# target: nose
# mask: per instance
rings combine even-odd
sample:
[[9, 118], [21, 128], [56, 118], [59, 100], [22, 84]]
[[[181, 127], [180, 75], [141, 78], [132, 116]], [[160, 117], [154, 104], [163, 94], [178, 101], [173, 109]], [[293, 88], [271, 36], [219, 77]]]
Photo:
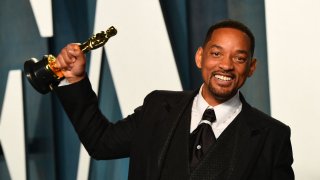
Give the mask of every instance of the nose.
[[221, 59], [219, 66], [220, 68], [226, 71], [230, 71], [234, 69], [234, 66], [232, 58], [229, 56], [225, 56], [225, 57]]

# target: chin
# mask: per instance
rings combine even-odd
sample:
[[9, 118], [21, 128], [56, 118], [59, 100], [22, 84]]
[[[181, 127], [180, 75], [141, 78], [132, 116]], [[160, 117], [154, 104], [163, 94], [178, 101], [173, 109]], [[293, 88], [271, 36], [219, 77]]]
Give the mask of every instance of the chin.
[[209, 87], [209, 91], [213, 97], [215, 97], [217, 100], [222, 101], [226, 101], [233, 97], [237, 92], [237, 90], [219, 90]]

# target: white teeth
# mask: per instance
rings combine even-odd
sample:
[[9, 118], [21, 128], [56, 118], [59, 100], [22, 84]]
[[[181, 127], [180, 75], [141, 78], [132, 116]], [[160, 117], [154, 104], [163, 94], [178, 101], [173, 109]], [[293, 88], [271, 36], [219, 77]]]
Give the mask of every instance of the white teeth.
[[215, 75], [215, 77], [221, 80], [228, 81], [229, 81], [233, 78], [229, 77], [220, 75]]

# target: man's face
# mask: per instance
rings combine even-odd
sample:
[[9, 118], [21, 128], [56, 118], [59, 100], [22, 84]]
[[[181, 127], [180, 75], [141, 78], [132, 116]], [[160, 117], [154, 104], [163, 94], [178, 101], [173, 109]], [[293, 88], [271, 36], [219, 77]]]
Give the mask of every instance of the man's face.
[[250, 45], [250, 39], [245, 33], [239, 30], [231, 28], [218, 28], [212, 33], [211, 38], [205, 46], [206, 47], [199, 48], [195, 56], [196, 64], [201, 71], [204, 83], [202, 94], [205, 99], [212, 105], [216, 105], [225, 101], [231, 98], [245, 82], [246, 78], [251, 76], [255, 70], [256, 60], [251, 58]]

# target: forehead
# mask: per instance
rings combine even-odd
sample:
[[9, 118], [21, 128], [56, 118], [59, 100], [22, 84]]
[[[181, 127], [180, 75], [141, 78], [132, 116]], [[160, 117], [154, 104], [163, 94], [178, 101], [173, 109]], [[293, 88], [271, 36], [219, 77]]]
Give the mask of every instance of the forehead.
[[250, 49], [250, 40], [249, 36], [245, 33], [237, 29], [233, 28], [217, 28], [219, 29], [215, 29], [212, 33], [209, 41], [208, 44], [216, 44], [220, 46], [239, 46], [239, 48], [242, 48], [248, 50]]

